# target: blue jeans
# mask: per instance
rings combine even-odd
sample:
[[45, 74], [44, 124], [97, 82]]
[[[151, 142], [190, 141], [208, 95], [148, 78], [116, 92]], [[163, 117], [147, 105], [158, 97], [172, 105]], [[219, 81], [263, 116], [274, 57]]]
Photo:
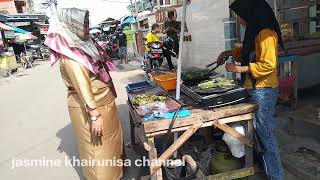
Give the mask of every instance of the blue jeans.
[[283, 180], [283, 172], [278, 145], [275, 134], [274, 129], [275, 131], [275, 117], [274, 119], [275, 112], [275, 108], [278, 96], [278, 88], [259, 88], [254, 90], [249, 90], [249, 93], [253, 101], [257, 102], [259, 105], [259, 109], [257, 113], [256, 111], [254, 123], [257, 134], [265, 150], [262, 156], [264, 162], [265, 170], [266, 174], [273, 180]]

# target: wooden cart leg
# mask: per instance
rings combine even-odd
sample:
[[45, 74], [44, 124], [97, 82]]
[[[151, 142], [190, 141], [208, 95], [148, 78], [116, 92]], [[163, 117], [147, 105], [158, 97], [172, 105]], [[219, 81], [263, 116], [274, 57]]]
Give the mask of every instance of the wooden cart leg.
[[[151, 162], [150, 168], [150, 172], [151, 172], [153, 168], [152, 163], [153, 161], [154, 163], [157, 159], [157, 151], [155, 147], [154, 138], [149, 138], [148, 140], [148, 144], [149, 144], [151, 148], [149, 152], [149, 158]], [[162, 180], [163, 178], [162, 173], [162, 169], [160, 168], [155, 174], [151, 175], [151, 180]]]
[[[246, 155], [245, 158], [245, 167], [252, 167], [253, 165], [253, 148], [248, 146], [245, 146]], [[245, 129], [246, 131], [246, 138], [247, 136], [252, 143], [253, 141], [253, 121], [248, 121]]]
[[132, 115], [130, 114], [132, 113], [129, 113], [130, 121], [130, 127], [131, 141], [132, 145], [135, 145], [136, 144], [135, 135], [135, 126]]
[[[254, 167], [253, 154], [253, 147], [245, 146], [245, 153], [246, 151], [245, 160], [245, 168], [252, 168]], [[249, 121], [247, 121], [247, 125], [245, 127], [246, 137], [248, 137], [250, 141], [253, 141], [253, 121], [251, 120]], [[253, 176], [250, 176], [246, 179], [251, 180], [253, 179]], [[253, 171], [252, 173], [254, 173]], [[253, 170], [254, 172], [254, 169]]]

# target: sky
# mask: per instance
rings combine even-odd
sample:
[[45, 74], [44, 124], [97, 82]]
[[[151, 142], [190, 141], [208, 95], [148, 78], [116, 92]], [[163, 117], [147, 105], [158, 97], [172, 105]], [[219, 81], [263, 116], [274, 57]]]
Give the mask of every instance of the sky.
[[[76, 7], [82, 9], [86, 9], [90, 11], [90, 17], [91, 25], [94, 26], [101, 22], [109, 17], [111, 17], [117, 19], [127, 15], [130, 15], [130, 13], [127, 9], [127, 6], [130, 5], [130, 0], [58, 0], [58, 8], [65, 8]], [[39, 4], [45, 0], [35, 0], [35, 5]], [[37, 9], [41, 9], [40, 5]]]

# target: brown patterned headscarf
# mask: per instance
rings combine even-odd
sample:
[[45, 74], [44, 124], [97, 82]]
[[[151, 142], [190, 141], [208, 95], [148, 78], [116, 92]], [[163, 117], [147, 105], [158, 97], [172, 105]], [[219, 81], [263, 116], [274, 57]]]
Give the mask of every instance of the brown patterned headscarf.
[[59, 11], [59, 20], [65, 24], [71, 32], [78, 36], [81, 40], [87, 40], [88, 37], [87, 36], [89, 32], [89, 11], [87, 10], [83, 10], [75, 8], [67, 8]]

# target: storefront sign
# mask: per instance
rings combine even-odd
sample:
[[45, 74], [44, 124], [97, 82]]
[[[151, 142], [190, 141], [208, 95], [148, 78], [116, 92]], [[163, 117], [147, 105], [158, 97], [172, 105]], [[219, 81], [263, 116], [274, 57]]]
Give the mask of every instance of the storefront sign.
[[126, 33], [127, 39], [127, 43], [129, 44], [133, 44], [135, 41], [135, 31], [131, 30], [124, 31], [125, 35]]
[[41, 26], [40, 29], [40, 34], [47, 34], [48, 32], [49, 26]]

